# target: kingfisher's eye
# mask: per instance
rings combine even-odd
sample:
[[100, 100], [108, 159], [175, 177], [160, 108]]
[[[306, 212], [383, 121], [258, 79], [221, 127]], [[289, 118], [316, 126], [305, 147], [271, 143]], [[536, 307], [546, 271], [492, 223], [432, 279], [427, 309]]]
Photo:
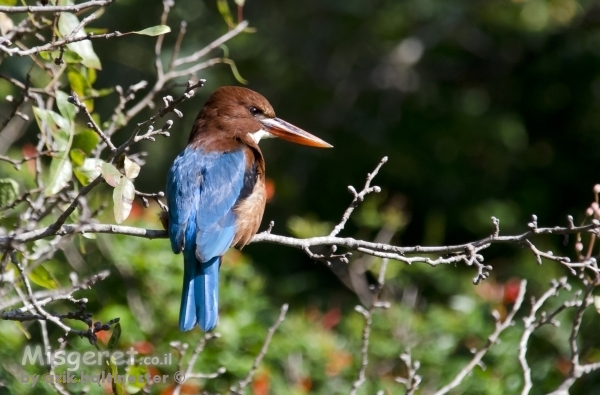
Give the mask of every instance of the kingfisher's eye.
[[254, 116], [256, 116], [262, 113], [262, 111], [257, 108], [253, 106], [252, 106], [247, 110]]

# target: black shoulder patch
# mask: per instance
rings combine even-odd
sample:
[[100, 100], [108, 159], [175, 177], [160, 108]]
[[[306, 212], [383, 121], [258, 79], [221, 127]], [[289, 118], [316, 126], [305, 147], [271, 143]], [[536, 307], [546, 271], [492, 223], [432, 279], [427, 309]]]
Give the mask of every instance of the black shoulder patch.
[[257, 163], [255, 161], [250, 168], [245, 171], [244, 178], [244, 183], [237, 201], [236, 204], [238, 204], [249, 196], [253, 191], [255, 185], [257, 181], [258, 175]]

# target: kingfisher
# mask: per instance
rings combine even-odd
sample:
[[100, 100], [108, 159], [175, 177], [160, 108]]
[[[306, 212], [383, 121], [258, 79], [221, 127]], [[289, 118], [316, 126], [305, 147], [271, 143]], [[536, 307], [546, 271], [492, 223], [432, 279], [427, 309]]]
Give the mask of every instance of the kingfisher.
[[273, 108], [263, 96], [249, 89], [240, 87], [226, 86], [214, 91], [200, 111], [193, 125], [186, 149], [177, 156], [168, 173], [166, 189], [168, 212], [168, 222], [166, 226], [174, 254], [183, 253], [184, 269], [179, 325], [182, 331], [191, 330], [197, 324], [205, 332], [213, 329], [217, 325], [218, 311], [218, 283], [220, 267], [224, 253], [231, 247], [242, 248], [259, 229], [266, 203], [265, 174], [265, 162], [258, 145], [261, 139], [277, 137], [299, 144], [327, 148], [333, 147], [319, 138], [275, 116]]

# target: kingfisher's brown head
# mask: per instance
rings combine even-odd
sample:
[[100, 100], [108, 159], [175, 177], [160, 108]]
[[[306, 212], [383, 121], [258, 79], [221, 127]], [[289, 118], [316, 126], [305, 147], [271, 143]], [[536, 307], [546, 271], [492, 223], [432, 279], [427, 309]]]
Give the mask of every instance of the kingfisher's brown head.
[[263, 138], [278, 137], [299, 144], [316, 147], [331, 148], [330, 144], [315, 136], [275, 116], [273, 108], [265, 97], [256, 92], [246, 88], [229, 86], [225, 86], [214, 91], [201, 110], [197, 117], [189, 139], [189, 143], [209, 137], [230, 138], [244, 138], [250, 137], [257, 143]]

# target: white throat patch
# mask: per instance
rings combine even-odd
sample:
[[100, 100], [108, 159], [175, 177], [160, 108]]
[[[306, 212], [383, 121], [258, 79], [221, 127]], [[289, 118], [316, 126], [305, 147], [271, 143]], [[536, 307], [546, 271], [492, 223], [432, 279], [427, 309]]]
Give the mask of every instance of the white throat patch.
[[271, 138], [275, 138], [276, 136], [268, 132], [261, 128], [261, 129], [256, 132], [252, 133], [250, 133], [250, 135], [257, 144], [258, 144], [261, 139]]

